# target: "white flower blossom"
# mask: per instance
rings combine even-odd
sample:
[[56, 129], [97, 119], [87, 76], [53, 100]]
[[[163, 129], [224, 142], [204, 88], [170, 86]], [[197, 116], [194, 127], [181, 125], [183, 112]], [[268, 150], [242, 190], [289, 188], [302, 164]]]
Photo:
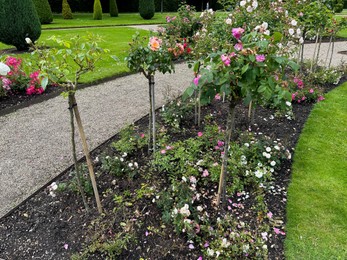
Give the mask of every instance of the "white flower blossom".
[[187, 217], [190, 216], [189, 205], [187, 204], [185, 204], [179, 211], [181, 214], [187, 216]]
[[231, 243], [229, 241], [228, 242], [226, 238], [223, 238], [221, 245], [224, 249], [225, 248], [229, 247]]
[[203, 211], [203, 210], [202, 206], [197, 206], [197, 210], [200, 212]]
[[27, 44], [32, 44], [32, 42], [30, 38], [26, 37], [25, 40]]
[[257, 1], [253, 1], [252, 4], [252, 5], [255, 10], [258, 6], [258, 2]]
[[0, 62], [0, 75], [5, 76], [9, 73], [7, 72], [11, 72], [9, 71], [11, 70], [9, 66], [8, 66], [4, 63]]
[[207, 254], [210, 256], [214, 256], [214, 250], [209, 248], [207, 250]]
[[275, 161], [271, 161], [270, 164], [271, 166], [275, 166], [276, 164], [276, 162]]
[[289, 107], [292, 105], [291, 102], [287, 101], [286, 100], [286, 105]]
[[266, 152], [271, 152], [271, 148], [270, 147], [266, 147]]
[[263, 176], [263, 172], [262, 172], [258, 170], [256, 170], [255, 173], [254, 173], [257, 178], [261, 178]]
[[296, 26], [297, 25], [297, 21], [296, 20], [292, 20], [291, 23], [292, 26]]
[[248, 6], [246, 9], [247, 12], [251, 13], [253, 10], [252, 6]]
[[232, 20], [229, 18], [227, 18], [225, 22], [227, 23], [225, 24], [231, 25], [232, 24]]
[[244, 0], [240, 2], [240, 6], [243, 7], [246, 5], [246, 0], [245, 2]]
[[292, 28], [291, 27], [288, 31], [290, 35], [293, 35], [294, 33], [294, 29]]

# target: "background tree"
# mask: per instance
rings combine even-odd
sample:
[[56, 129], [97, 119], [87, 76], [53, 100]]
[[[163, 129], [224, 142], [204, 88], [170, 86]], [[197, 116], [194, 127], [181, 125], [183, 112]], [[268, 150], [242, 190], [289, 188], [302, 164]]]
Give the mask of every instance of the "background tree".
[[71, 9], [69, 4], [67, 0], [63, 0], [62, 5], [62, 15], [64, 19], [73, 19], [73, 17]]
[[34, 42], [40, 37], [41, 33], [41, 26], [39, 18], [36, 10], [32, 0], [0, 0], [0, 42], [10, 45], [14, 45], [18, 50], [27, 50], [29, 47], [24, 38], [30, 38]]
[[39, 17], [41, 25], [42, 24], [48, 24], [52, 22], [53, 20], [53, 16], [51, 8], [49, 3], [48, 0], [33, 0], [35, 7]]
[[93, 15], [93, 19], [96, 20], [102, 20], [102, 8], [100, 0], [94, 0]]
[[113, 17], [118, 17], [118, 9], [116, 0], [110, 0], [109, 5], [110, 16]]
[[150, 19], [154, 16], [155, 12], [155, 7], [154, 0], [140, 0], [139, 3], [139, 12], [142, 18], [148, 20], [146, 19]]

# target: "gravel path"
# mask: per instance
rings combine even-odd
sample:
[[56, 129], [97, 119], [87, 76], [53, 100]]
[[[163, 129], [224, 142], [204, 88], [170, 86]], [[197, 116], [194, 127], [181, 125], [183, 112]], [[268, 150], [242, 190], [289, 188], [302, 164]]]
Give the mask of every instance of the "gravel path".
[[[0, 152], [1, 156], [0, 165], [0, 218], [30, 195], [72, 164], [70, 141], [69, 113], [67, 107], [67, 101], [59, 96], [50, 100], [21, 109], [13, 113], [0, 117]], [[76, 95], [90, 149], [93, 149], [111, 137], [126, 125], [135, 121], [147, 114], [148, 110], [148, 84], [145, 78], [139, 74], [119, 78], [109, 82], [101, 84], [78, 91]], [[171, 75], [156, 75], [156, 94], [157, 106], [164, 104], [168, 89], [171, 95], [179, 95], [190, 83], [192, 79], [192, 73], [185, 64], [178, 64], [176, 68], [176, 73]], [[338, 42], [335, 46], [335, 52], [332, 65], [339, 65], [341, 60], [346, 61], [347, 57], [336, 52], [347, 50], [347, 42]], [[312, 57], [313, 45], [307, 45], [305, 52], [305, 57]], [[322, 44], [321, 60], [324, 60], [327, 44]], [[136, 28], [155, 30], [156, 26], [136, 26]], [[78, 142], [78, 149], [79, 157], [82, 157], [82, 145]], [[79, 141], [78, 133], [75, 139]]]
[[[0, 118], [0, 152], [1, 156], [0, 167], [0, 218], [7, 212], [72, 164], [70, 137], [69, 112], [67, 108], [67, 101], [60, 96], [46, 101], [17, 111]], [[76, 96], [89, 145], [92, 150], [111, 137], [126, 125], [135, 121], [147, 114], [149, 105], [148, 96], [148, 83], [144, 76], [137, 74], [119, 78], [115, 80], [78, 91]], [[190, 83], [192, 79], [192, 73], [185, 64], [177, 64], [176, 73], [163, 75], [158, 73], [155, 77], [156, 85], [156, 103], [158, 107], [164, 104], [168, 90], [171, 95], [178, 96]], [[81, 143], [78, 147], [79, 157], [82, 157]], [[75, 139], [79, 141], [78, 133]]]

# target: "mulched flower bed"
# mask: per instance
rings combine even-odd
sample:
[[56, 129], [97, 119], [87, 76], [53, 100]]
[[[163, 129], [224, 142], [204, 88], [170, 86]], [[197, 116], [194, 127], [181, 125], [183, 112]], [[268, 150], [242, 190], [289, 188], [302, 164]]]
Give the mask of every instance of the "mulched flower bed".
[[[190, 246], [184, 233], [177, 234], [171, 224], [162, 222], [162, 212], [156, 205], [157, 192], [146, 188], [151, 185], [163, 190], [168, 184], [168, 179], [162, 175], [154, 176], [146, 172], [142, 172], [141, 167], [133, 178], [126, 175], [120, 178], [109, 174], [104, 174], [100, 159], [107, 155], [112, 157], [116, 152], [109, 145], [120, 138], [118, 134], [93, 151], [98, 185], [105, 213], [101, 217], [97, 214], [92, 195], [88, 197], [89, 204], [92, 208], [92, 212], [87, 215], [80, 197], [77, 193], [66, 189], [61, 192], [56, 191], [52, 193], [52, 186], [45, 187], [9, 214], [0, 220], [0, 259], [68, 259], [75, 253], [83, 251], [88, 246], [89, 259], [105, 259], [105, 255], [111, 251], [115, 254], [110, 259], [138, 259], [142, 257], [146, 259], [198, 259], [201, 255], [198, 249]], [[284, 117], [274, 117], [274, 110], [266, 108], [257, 108], [251, 131], [269, 136], [274, 140], [279, 139], [292, 154], [301, 131], [312, 108], [312, 104], [294, 104], [293, 109], [295, 120], [289, 120]], [[291, 160], [285, 160], [274, 180], [272, 193], [265, 198], [268, 209], [278, 219], [285, 221], [286, 191], [290, 181], [291, 167]], [[283, 242], [286, 235], [278, 233], [268, 236], [267, 246], [269, 253], [269, 259], [284, 259]], [[203, 116], [211, 115], [218, 125], [226, 121], [227, 109], [227, 104], [215, 101], [210, 105], [203, 107]], [[174, 140], [183, 140], [189, 137], [196, 136], [198, 132], [204, 131], [204, 124], [199, 128], [193, 124], [194, 120], [190, 118], [184, 121], [185, 131], [172, 133]], [[252, 216], [247, 215], [251, 213], [252, 195], [246, 202], [244, 193], [233, 199], [243, 202], [243, 208], [233, 208], [232, 213], [245, 220], [254, 221]], [[250, 127], [246, 118], [248, 107], [241, 105], [236, 108], [236, 129], [245, 131]], [[147, 151], [143, 149], [129, 159], [141, 166], [148, 165]], [[67, 184], [71, 183], [71, 169], [67, 169], [54, 182]], [[141, 132], [145, 132], [148, 124], [148, 118], [144, 117], [135, 124]], [[207, 208], [208, 213], [215, 214], [214, 208]], [[216, 186], [212, 183], [209, 189], [216, 191]], [[107, 241], [117, 241], [112, 244]], [[141, 194], [139, 190], [146, 191]]]

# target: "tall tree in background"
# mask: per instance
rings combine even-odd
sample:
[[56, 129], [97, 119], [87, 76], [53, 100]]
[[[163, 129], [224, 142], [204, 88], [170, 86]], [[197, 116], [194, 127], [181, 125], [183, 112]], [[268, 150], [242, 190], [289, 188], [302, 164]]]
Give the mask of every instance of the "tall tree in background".
[[93, 19], [96, 20], [102, 20], [102, 8], [100, 0], [94, 0], [93, 15]]
[[69, 4], [67, 0], [63, 0], [62, 5], [62, 13], [63, 19], [73, 19], [73, 17], [71, 9]]
[[0, 42], [10, 45], [14, 46], [19, 50], [28, 50], [29, 46], [24, 38], [30, 38], [34, 42], [40, 37], [41, 33], [41, 26], [39, 18], [33, 2], [30, 0], [0, 0]]
[[48, 24], [52, 22], [53, 20], [53, 16], [50, 5], [48, 1], [49, 0], [33, 0], [35, 7], [39, 17], [41, 25], [42, 24]]
[[110, 0], [109, 5], [110, 16], [113, 17], [118, 17], [118, 9], [116, 0]]
[[155, 12], [155, 5], [154, 0], [140, 0], [139, 3], [139, 12], [142, 18], [148, 20], [146, 19], [150, 19], [154, 16]]

